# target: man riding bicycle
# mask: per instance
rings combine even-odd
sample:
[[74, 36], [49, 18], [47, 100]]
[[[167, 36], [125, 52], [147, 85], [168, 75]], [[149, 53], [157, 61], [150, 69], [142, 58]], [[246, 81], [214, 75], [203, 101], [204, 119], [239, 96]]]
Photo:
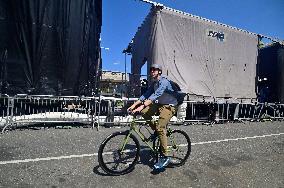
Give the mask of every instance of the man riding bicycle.
[[[133, 113], [137, 112], [141, 112], [143, 117], [149, 124], [152, 130], [154, 130], [156, 135], [158, 135], [161, 145], [161, 149], [162, 155], [158, 162], [154, 166], [155, 169], [162, 169], [170, 163], [171, 159], [167, 154], [167, 143], [166, 126], [170, 120], [176, 112], [178, 102], [175, 96], [174, 97], [175, 92], [170, 82], [167, 78], [162, 75], [162, 67], [157, 64], [153, 64], [150, 68], [150, 75], [153, 79], [147, 91], [131, 106], [127, 109]], [[152, 122], [152, 116], [158, 114], [159, 116], [158, 122]]]

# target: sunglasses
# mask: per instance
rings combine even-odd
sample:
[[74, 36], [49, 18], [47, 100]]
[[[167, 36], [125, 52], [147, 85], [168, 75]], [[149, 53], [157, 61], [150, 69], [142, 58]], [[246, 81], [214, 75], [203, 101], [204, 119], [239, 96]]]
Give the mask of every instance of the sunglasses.
[[157, 68], [150, 68], [150, 72], [159, 71], [159, 69]]

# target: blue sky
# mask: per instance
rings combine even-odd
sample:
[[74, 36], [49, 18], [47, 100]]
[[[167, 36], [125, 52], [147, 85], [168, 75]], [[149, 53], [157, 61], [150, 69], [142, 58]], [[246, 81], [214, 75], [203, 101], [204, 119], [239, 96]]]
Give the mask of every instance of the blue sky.
[[[232, 26], [252, 32], [284, 40], [284, 0], [157, 0], [155, 1], [161, 3], [166, 6], [199, 16], [223, 23]], [[120, 71], [124, 72], [125, 57], [122, 52], [134, 36], [138, 28], [150, 10], [151, 5], [137, 0], [103, 0], [103, 20], [101, 37], [101, 41], [103, 64], [103, 70]], [[127, 70], [130, 73], [130, 56], [127, 56], [126, 60]]]

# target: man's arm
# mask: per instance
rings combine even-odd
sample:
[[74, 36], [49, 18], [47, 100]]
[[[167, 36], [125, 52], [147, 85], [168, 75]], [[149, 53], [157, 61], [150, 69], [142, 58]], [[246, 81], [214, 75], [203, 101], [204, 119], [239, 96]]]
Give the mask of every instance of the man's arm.
[[[129, 110], [133, 111], [131, 110], [135, 109], [136, 106], [142, 103], [145, 104], [145, 101], [146, 103], [147, 104], [150, 102], [148, 100], [144, 100], [147, 99], [154, 91], [154, 86], [152, 83], [150, 86], [144, 94], [132, 105], [128, 108], [128, 112]], [[147, 101], [148, 101], [147, 103], [146, 101]]]
[[143, 104], [134, 110], [133, 113], [138, 112], [139, 112], [145, 108], [146, 107], [153, 103], [156, 99], [162, 95], [166, 89], [167, 87], [168, 81], [169, 80], [163, 79], [159, 81], [159, 86], [157, 90], [146, 100], [143, 103]]
[[150, 96], [151, 96], [151, 95], [154, 91], [154, 85], [152, 82], [151, 84], [144, 94], [139, 98], [140, 101], [144, 101], [146, 99]]
[[167, 79], [163, 79], [159, 81], [159, 87], [157, 89], [148, 99], [152, 101], [152, 102], [154, 101], [164, 93], [167, 87], [169, 81]]

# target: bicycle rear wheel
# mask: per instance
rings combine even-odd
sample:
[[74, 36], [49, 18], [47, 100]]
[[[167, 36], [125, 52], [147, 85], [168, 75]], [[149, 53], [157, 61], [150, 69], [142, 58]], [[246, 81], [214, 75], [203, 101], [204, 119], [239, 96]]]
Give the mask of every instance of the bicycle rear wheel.
[[[169, 165], [167, 166], [171, 167], [175, 167], [182, 166], [186, 161], [188, 159], [191, 152], [191, 142], [189, 137], [184, 131], [180, 130], [168, 130], [167, 134], [168, 140], [168, 156], [171, 157], [171, 161]], [[153, 145], [155, 149], [161, 150], [159, 148], [160, 144], [159, 139], [156, 139]], [[158, 156], [157, 154], [157, 162], [158, 160], [159, 154]]]
[[98, 161], [101, 168], [107, 173], [113, 175], [122, 175], [131, 172], [134, 168], [139, 158], [140, 146], [139, 142], [136, 137], [131, 134], [128, 138], [124, 148], [122, 148], [126, 138], [128, 136], [129, 132], [130, 131], [125, 131], [127, 132], [120, 132], [114, 133], [106, 138], [102, 143], [100, 146], [98, 153]]

